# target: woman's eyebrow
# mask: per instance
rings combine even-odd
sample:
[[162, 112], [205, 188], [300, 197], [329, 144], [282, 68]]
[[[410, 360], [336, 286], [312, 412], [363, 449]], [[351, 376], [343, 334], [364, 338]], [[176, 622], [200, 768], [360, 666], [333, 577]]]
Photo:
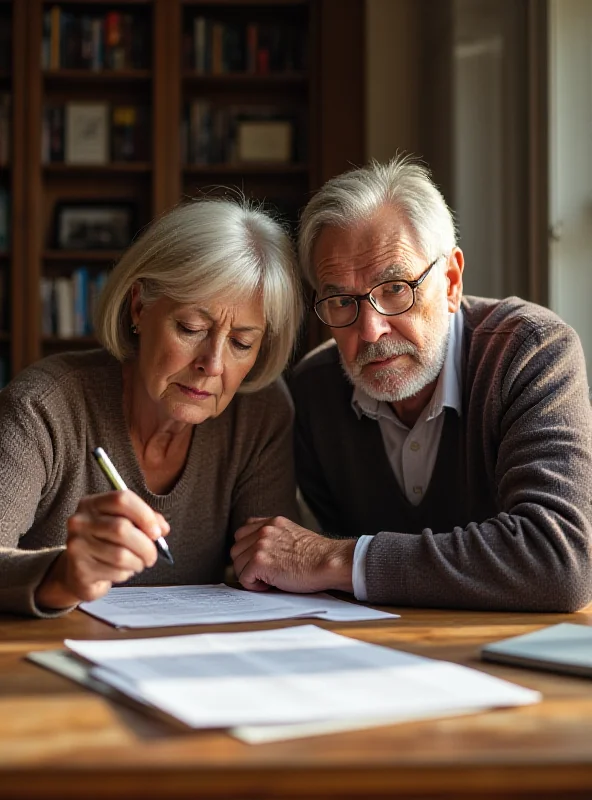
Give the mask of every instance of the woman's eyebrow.
[[232, 329], [233, 332], [253, 332], [264, 333], [264, 329], [259, 326], [233, 326]]

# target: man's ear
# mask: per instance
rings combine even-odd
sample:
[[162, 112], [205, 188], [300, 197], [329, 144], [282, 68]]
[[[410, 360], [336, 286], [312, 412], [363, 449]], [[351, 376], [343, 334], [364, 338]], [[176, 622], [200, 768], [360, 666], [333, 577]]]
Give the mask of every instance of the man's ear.
[[141, 298], [140, 284], [137, 280], [132, 286], [130, 292], [131, 297], [130, 302], [130, 312], [132, 324], [137, 325], [139, 324], [140, 319], [143, 308], [143, 304]]
[[448, 258], [445, 273], [447, 284], [447, 291], [448, 311], [452, 313], [458, 311], [462, 297], [463, 283], [462, 279], [464, 267], [464, 256], [461, 248], [455, 247]]

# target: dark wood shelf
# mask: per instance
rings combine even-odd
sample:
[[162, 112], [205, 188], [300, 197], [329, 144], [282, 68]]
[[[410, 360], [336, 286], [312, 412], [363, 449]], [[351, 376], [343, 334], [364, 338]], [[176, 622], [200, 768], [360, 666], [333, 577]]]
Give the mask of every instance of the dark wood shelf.
[[311, 0], [181, 0], [182, 5], [187, 6], [195, 6], [197, 5], [207, 7], [234, 6], [273, 6], [275, 7], [280, 6], [284, 7], [297, 6], [305, 6], [310, 4]]
[[83, 69], [63, 69], [48, 69], [43, 71], [43, 76], [46, 82], [55, 83], [69, 83], [76, 82], [92, 84], [94, 85], [104, 83], [112, 84], [126, 82], [145, 82], [151, 79], [153, 73], [148, 69], [97, 70]]
[[307, 174], [309, 167], [305, 164], [298, 164], [267, 162], [240, 162], [242, 163], [222, 164], [194, 165], [184, 165], [184, 172], [189, 175], [223, 175], [257, 174], [282, 175]]
[[68, 250], [52, 249], [46, 250], [43, 254], [43, 260], [46, 262], [92, 262], [105, 263], [116, 261], [120, 256], [122, 251], [116, 250]]
[[[84, 264], [93, 280], [120, 260], [123, 250], [59, 249], [55, 235], [56, 211], [68, 202], [131, 203], [134, 208], [134, 230], [142, 229], [188, 196], [199, 195], [202, 189], [222, 194], [227, 187], [242, 186], [246, 196], [276, 208], [291, 219], [324, 180], [363, 159], [363, 84], [364, 0], [0, 0], [2, 31], [11, 41], [11, 61], [0, 60], [0, 92], [11, 93], [11, 165], [0, 169], [0, 187], [9, 190], [11, 211], [9, 253], [0, 253], [0, 267], [9, 290], [9, 340], [0, 336], [2, 354], [10, 365], [11, 377], [40, 357], [63, 350], [97, 347], [95, 336], [72, 337], [44, 336], [40, 280], [69, 277], [76, 268]], [[135, 119], [119, 120], [117, 136], [133, 136], [134, 150], [107, 150], [122, 155], [135, 152], [143, 161], [113, 161], [103, 164], [42, 163], [41, 132], [50, 121], [55, 146], [66, 127], [66, 115], [46, 115], [45, 109], [72, 103], [138, 108]], [[222, 160], [238, 153], [233, 115], [255, 107], [293, 123], [294, 155], [301, 163], [269, 161], [197, 164], [182, 162], [197, 151], [189, 148], [189, 122], [199, 129], [200, 118], [187, 113], [187, 106], [198, 99], [211, 102], [212, 110], [227, 109], [208, 133], [208, 156]], [[122, 70], [54, 67], [60, 63], [87, 65], [93, 62], [74, 59], [81, 55], [77, 26], [60, 28], [60, 39], [75, 32], [67, 50], [72, 59], [56, 61], [46, 14], [56, 6], [76, 17], [103, 17], [110, 11], [132, 15], [137, 49], [125, 61], [103, 58], [102, 64], [125, 64]], [[200, 74], [195, 71], [195, 17], [240, 30], [241, 59], [223, 60], [225, 66], [277, 67], [266, 74], [243, 71]], [[281, 43], [281, 52], [266, 59], [261, 49], [272, 35]], [[249, 39], [253, 50], [255, 30], [259, 32], [256, 61], [242, 53]], [[108, 135], [113, 138], [113, 117], [108, 113]], [[49, 14], [50, 27], [57, 22], [58, 12]], [[314, 331], [307, 339], [310, 347], [317, 345]], [[217, 57], [206, 64], [220, 67]], [[275, 154], [262, 149], [262, 158]]]
[[[91, 5], [96, 6], [106, 6], [113, 7], [133, 5], [136, 6], [151, 6], [153, 0], [91, 0]], [[81, 5], [81, 0], [60, 0], [58, 4], [53, 0], [44, 0], [46, 6], [61, 5]], [[86, 3], [82, 0], [82, 6]]]
[[65, 174], [73, 175], [90, 173], [95, 174], [141, 173], [149, 173], [152, 169], [152, 165], [148, 162], [133, 162], [110, 162], [106, 164], [68, 164], [61, 162], [48, 163], [43, 165], [44, 171], [48, 173]]
[[93, 336], [76, 336], [65, 338], [57, 336], [42, 336], [42, 342], [44, 346], [53, 347], [68, 347], [99, 346], [97, 339]]
[[307, 86], [309, 78], [308, 72], [273, 72], [266, 74], [239, 72], [212, 74], [201, 74], [191, 70], [184, 70], [183, 79], [186, 84], [196, 88], [207, 89], [224, 88], [224, 87], [240, 89], [291, 86]]

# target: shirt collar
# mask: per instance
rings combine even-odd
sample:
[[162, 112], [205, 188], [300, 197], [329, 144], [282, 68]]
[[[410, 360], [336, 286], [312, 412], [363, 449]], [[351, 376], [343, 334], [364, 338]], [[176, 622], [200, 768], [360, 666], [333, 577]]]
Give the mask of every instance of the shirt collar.
[[[463, 313], [460, 307], [458, 311], [449, 315], [449, 337], [447, 350], [443, 366], [437, 381], [434, 392], [426, 409], [426, 421], [433, 419], [440, 415], [445, 407], [454, 409], [460, 417], [462, 412], [461, 387], [461, 367], [463, 328]], [[353, 409], [359, 420], [363, 414], [372, 419], [377, 420], [382, 417], [398, 420], [389, 403], [370, 398], [360, 387], [356, 386], [353, 393], [351, 403]]]

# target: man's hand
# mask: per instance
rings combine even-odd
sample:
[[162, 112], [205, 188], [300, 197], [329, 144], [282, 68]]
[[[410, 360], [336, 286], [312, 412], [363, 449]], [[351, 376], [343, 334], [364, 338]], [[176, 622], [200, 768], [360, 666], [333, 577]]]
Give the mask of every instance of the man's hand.
[[356, 540], [332, 540], [306, 529], [283, 517], [251, 518], [235, 534], [235, 543], [231, 550], [235, 571], [239, 581], [245, 588], [260, 592], [271, 586], [290, 592], [308, 593], [332, 589], [353, 592], [352, 577], [353, 556]]

